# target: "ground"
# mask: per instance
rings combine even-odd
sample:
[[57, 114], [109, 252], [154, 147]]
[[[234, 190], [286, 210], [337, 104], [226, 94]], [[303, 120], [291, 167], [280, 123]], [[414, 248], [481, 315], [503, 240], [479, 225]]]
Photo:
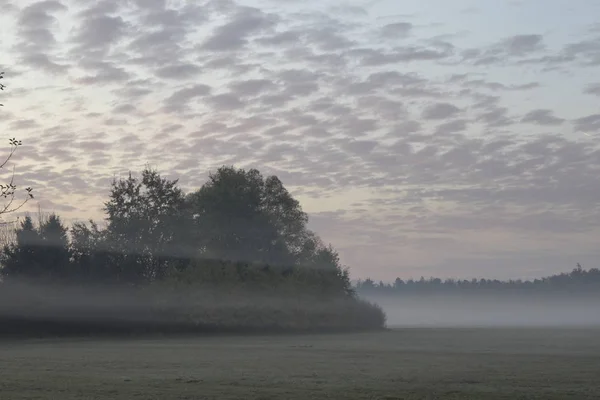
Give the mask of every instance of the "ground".
[[133, 339], [105, 339], [0, 341], [0, 398], [7, 399], [368, 399], [600, 399], [600, 329], [398, 329], [386, 332], [342, 335], [222, 337]]

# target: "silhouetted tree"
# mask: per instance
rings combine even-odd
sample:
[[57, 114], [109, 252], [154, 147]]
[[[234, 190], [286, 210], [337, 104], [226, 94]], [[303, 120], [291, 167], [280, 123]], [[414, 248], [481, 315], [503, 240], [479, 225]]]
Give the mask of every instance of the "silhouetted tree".
[[118, 274], [121, 280], [131, 282], [151, 281], [163, 277], [169, 267], [179, 259], [189, 256], [189, 232], [186, 228], [190, 219], [186, 213], [184, 194], [177, 186], [177, 180], [171, 181], [163, 178], [155, 171], [147, 169], [142, 172], [142, 179], [138, 180], [131, 175], [126, 179], [113, 181], [109, 201], [104, 204], [108, 223], [105, 239], [115, 259], [110, 262], [117, 264], [119, 269]]
[[303, 233], [303, 225], [307, 219], [298, 204], [275, 178], [270, 178], [265, 181], [259, 171], [252, 169], [248, 171], [231, 167], [220, 167], [217, 172], [209, 175], [209, 181], [197, 191], [188, 196], [188, 200], [195, 224], [195, 238], [204, 255], [211, 258], [235, 261], [281, 264], [294, 264], [292, 245], [297, 244], [296, 237]]
[[111, 253], [111, 249], [106, 239], [106, 231], [101, 230], [95, 222], [91, 220], [89, 228], [85, 223], [77, 222], [72, 225], [70, 232], [71, 236], [70, 247], [71, 251], [72, 279], [84, 282], [110, 282], [114, 281], [118, 270], [115, 265]]
[[45, 277], [45, 270], [40, 257], [40, 251], [42, 239], [30, 216], [26, 216], [16, 231], [16, 242], [4, 246], [2, 253], [2, 275], [7, 278], [24, 278], [35, 279]]
[[215, 173], [210, 175], [209, 180], [201, 189], [188, 196], [191, 211], [194, 217], [196, 238], [205, 255], [209, 257], [230, 260], [285, 265], [294, 265], [312, 260], [330, 258], [329, 263], [333, 261], [336, 255], [327, 252], [318, 239], [306, 227], [308, 216], [301, 208], [299, 202], [292, 197], [277, 177], [271, 176], [265, 179], [257, 169], [246, 170], [223, 166]]
[[44, 275], [54, 280], [63, 280], [68, 278], [71, 274], [70, 267], [70, 253], [68, 233], [68, 228], [64, 226], [59, 216], [52, 214], [39, 226], [39, 231], [40, 245], [37, 249], [39, 262], [43, 265]]

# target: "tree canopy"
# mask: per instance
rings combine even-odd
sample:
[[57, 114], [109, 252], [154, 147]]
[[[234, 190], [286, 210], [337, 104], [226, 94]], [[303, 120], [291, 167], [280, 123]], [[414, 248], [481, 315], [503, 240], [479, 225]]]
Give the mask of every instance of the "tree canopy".
[[201, 248], [211, 257], [236, 261], [244, 261], [284, 265], [295, 265], [303, 261], [301, 257], [305, 242], [312, 238], [306, 226], [309, 217], [302, 210], [298, 201], [293, 198], [276, 176], [264, 178], [257, 169], [246, 170], [229, 167], [221, 167], [215, 174], [211, 174], [208, 182], [197, 191], [187, 196]]
[[76, 280], [111, 281], [136, 284], [163, 280], [194, 268], [203, 268], [201, 260], [216, 260], [245, 268], [236, 267], [237, 277], [247, 276], [246, 270], [257, 265], [277, 269], [282, 276], [292, 276], [339, 293], [351, 294], [348, 271], [341, 265], [337, 252], [330, 245], [326, 246], [318, 236], [307, 228], [308, 216], [276, 176], [263, 177], [257, 169], [246, 170], [225, 165], [209, 175], [209, 180], [197, 190], [186, 195], [176, 181], [163, 178], [156, 170], [144, 169], [139, 179], [130, 173], [127, 178], [113, 180], [104, 209], [106, 214], [106, 227], [102, 229], [92, 221], [89, 225], [81, 222], [75, 224], [69, 229], [70, 236], [57, 215], [53, 215], [42, 225], [35, 227], [30, 217], [24, 220], [17, 232], [17, 242], [4, 249], [4, 276], [52, 277]]

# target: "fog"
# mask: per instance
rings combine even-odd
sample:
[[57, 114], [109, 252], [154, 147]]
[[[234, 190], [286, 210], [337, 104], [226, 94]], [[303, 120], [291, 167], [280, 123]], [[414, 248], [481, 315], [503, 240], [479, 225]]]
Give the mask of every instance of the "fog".
[[388, 327], [568, 327], [600, 326], [600, 296], [593, 297], [573, 296], [512, 296], [508, 295], [498, 296], [439, 295], [435, 296], [420, 295], [420, 296], [385, 297], [379, 296], [361, 296], [366, 300], [380, 305], [386, 313]]
[[192, 286], [164, 287], [157, 285], [138, 287], [104, 285], [86, 286], [38, 284], [12, 281], [9, 285], [0, 285], [0, 336], [18, 337], [23, 336], [153, 333], [237, 333], [268, 332], [333, 331], [361, 329], [382, 329], [385, 319], [381, 310], [366, 302], [348, 297], [320, 297], [309, 293], [295, 292], [270, 292], [260, 288], [231, 288], [220, 286]]
[[[175, 314], [184, 314], [190, 312], [199, 305], [216, 309], [223, 309], [247, 305], [266, 306], [273, 304], [273, 298], [256, 291], [246, 290], [237, 296], [229, 293], [225, 297], [217, 288], [207, 287], [186, 289], [179, 287], [175, 290], [163, 289], [157, 286], [142, 288], [135, 288], [122, 285], [107, 285], [85, 286], [54, 284], [35, 284], [13, 281], [10, 285], [0, 286], [0, 317], [46, 318], [60, 320], [105, 321], [121, 320], [135, 322], [171, 322]], [[277, 297], [278, 305], [282, 305], [286, 300]], [[306, 299], [295, 299], [299, 302]], [[286, 299], [291, 303], [294, 299]]]

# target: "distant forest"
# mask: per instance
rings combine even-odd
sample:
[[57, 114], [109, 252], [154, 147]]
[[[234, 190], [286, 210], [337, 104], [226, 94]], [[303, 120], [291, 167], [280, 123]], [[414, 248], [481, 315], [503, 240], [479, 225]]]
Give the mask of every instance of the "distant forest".
[[364, 295], [395, 295], [400, 296], [405, 295], [428, 294], [498, 294], [502, 293], [507, 294], [545, 293], [552, 294], [559, 293], [596, 294], [600, 295], [600, 269], [594, 268], [586, 270], [579, 263], [572, 271], [532, 280], [504, 280], [478, 279], [464, 280], [431, 278], [427, 279], [423, 277], [417, 280], [412, 279], [404, 280], [398, 278], [392, 283], [385, 283], [381, 281], [377, 283], [370, 279], [359, 280], [354, 287], [357, 293]]

